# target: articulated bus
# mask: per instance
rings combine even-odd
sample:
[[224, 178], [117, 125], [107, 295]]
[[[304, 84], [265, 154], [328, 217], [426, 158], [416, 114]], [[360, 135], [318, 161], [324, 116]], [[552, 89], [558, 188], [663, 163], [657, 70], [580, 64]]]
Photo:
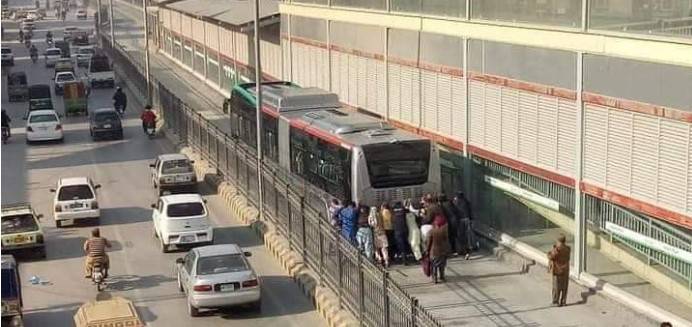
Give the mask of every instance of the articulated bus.
[[[393, 128], [384, 122], [368, 115], [341, 108], [337, 95], [318, 88], [303, 88], [289, 82], [268, 82], [262, 84], [263, 92], [262, 125], [262, 149], [265, 158], [336, 198], [371, 206], [383, 203], [419, 197], [426, 193], [437, 193], [440, 188], [440, 166], [438, 149], [431, 140], [403, 130]], [[232, 90], [229, 108], [232, 136], [256, 150], [256, 87], [254, 83], [235, 85]]]

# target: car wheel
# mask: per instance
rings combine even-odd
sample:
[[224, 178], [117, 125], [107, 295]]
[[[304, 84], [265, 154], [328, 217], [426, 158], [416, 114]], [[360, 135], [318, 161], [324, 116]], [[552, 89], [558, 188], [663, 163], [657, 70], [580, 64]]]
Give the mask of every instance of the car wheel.
[[56, 220], [55, 223], [56, 228], [61, 228], [62, 226], [61, 222], [60, 220]]
[[164, 239], [160, 238], [160, 246], [163, 253], [168, 253], [169, 251], [169, 245], [166, 245], [163, 240]]
[[188, 312], [191, 317], [195, 317], [199, 316], [199, 309], [193, 306], [189, 300], [188, 301]]
[[92, 224], [97, 226], [100, 225], [100, 217], [94, 217], [96, 218], [92, 218]]
[[27, 145], [31, 145], [31, 141], [28, 139], [26, 139], [26, 143]]
[[40, 258], [45, 259], [47, 255], [46, 256], [46, 251], [45, 247], [40, 248], [37, 252], [37, 256]]
[[261, 299], [257, 301], [253, 303], [252, 303], [251, 307], [253, 311], [260, 313], [262, 309]]
[[121, 140], [124, 138], [124, 135], [123, 131], [120, 131], [117, 136], [118, 139]]

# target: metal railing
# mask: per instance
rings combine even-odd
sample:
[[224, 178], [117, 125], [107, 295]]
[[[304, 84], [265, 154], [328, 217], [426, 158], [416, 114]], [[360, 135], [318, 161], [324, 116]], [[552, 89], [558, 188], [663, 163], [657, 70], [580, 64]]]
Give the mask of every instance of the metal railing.
[[[372, 263], [330, 225], [326, 216], [326, 202], [322, 192], [269, 162], [263, 163], [261, 169], [257, 169], [256, 152], [235, 140], [170, 91], [164, 84], [152, 76], [154, 105], [164, 120], [164, 128], [167, 132], [176, 134], [182, 143], [192, 148], [217, 170], [224, 180], [231, 183], [254, 205], [258, 207], [259, 192], [257, 174], [263, 173], [264, 207], [263, 216], [276, 226], [279, 233], [287, 239], [291, 249], [302, 256], [304, 262], [319, 278], [320, 284], [332, 290], [338, 297], [341, 307], [349, 310], [364, 326], [442, 326], [439, 322], [413, 297], [395, 283], [386, 270]], [[144, 68], [124, 50], [107, 47], [104, 49], [132, 83], [141, 90], [145, 89]]]

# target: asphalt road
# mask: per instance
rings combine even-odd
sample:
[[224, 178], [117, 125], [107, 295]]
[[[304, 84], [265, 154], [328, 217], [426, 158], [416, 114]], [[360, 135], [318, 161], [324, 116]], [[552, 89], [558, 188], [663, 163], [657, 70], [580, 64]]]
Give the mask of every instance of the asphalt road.
[[[194, 319], [187, 316], [184, 296], [177, 291], [173, 261], [185, 252], [162, 254], [152, 234], [150, 203], [156, 199], [149, 177], [148, 164], [158, 154], [174, 151], [172, 144], [162, 137], [150, 141], [142, 132], [132, 95], [125, 119], [125, 140], [92, 142], [85, 117], [63, 118], [66, 141], [62, 144], [42, 144], [29, 146], [25, 144], [22, 119], [28, 103], [9, 103], [4, 87], [2, 93], [2, 106], [12, 117], [12, 137], [7, 145], [2, 145], [2, 203], [29, 201], [44, 217], [41, 224], [46, 235], [47, 258], [42, 260], [20, 259], [26, 326], [72, 326], [72, 316], [82, 302], [122, 295], [134, 301], [148, 326], [257, 326], [316, 326], [325, 325], [310, 303], [249, 228], [239, 224], [230, 215], [217, 195], [208, 189], [203, 189], [216, 230], [216, 243], [237, 243], [254, 254], [249, 260], [261, 277], [263, 310], [260, 314], [236, 310], [216, 312]], [[99, 294], [89, 280], [83, 278], [83, 254], [81, 248], [92, 227], [85, 226], [56, 229], [52, 219], [52, 195], [49, 191], [60, 177], [88, 176], [102, 185], [99, 195], [102, 234], [112, 241], [110, 281], [107, 290]], [[53, 70], [44, 67], [42, 61], [32, 65], [25, 47], [17, 43], [3, 42], [3, 46], [11, 46], [17, 58], [14, 67], [1, 71], [27, 71], [29, 83], [49, 83]], [[90, 109], [111, 106], [112, 89], [92, 90], [89, 102]], [[70, 15], [67, 22], [38, 22], [38, 29], [53, 29], [68, 25], [81, 25]], [[39, 276], [45, 283], [33, 286], [28, 280], [33, 276]], [[54, 97], [58, 112], [63, 113], [62, 99]], [[11, 26], [6, 26], [6, 37], [11, 38]]]

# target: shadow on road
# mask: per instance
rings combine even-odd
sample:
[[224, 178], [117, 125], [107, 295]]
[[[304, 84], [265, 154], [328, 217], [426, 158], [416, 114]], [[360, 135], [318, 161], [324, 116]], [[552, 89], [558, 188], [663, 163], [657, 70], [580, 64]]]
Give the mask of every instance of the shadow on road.
[[115, 208], [101, 208], [101, 216], [100, 225], [102, 226], [130, 224], [149, 221], [151, 220], [152, 209], [139, 207], [119, 207]]
[[159, 274], [159, 275], [138, 276], [136, 275], [111, 275], [107, 280], [107, 291], [127, 291], [137, 289], [139, 290], [156, 287], [164, 283], [165, 283], [177, 280], [171, 277]]
[[258, 238], [252, 229], [248, 226], [241, 225], [239, 226], [232, 226], [216, 227], [214, 230], [214, 244], [236, 244], [243, 248], [257, 246], [263, 244], [261, 239]]
[[70, 303], [68, 304], [63, 304], [55, 306], [31, 310], [24, 311], [25, 326], [34, 326], [38, 327], [49, 326], [56, 326], [56, 322], [68, 322], [73, 320], [73, 316], [82, 303]]

